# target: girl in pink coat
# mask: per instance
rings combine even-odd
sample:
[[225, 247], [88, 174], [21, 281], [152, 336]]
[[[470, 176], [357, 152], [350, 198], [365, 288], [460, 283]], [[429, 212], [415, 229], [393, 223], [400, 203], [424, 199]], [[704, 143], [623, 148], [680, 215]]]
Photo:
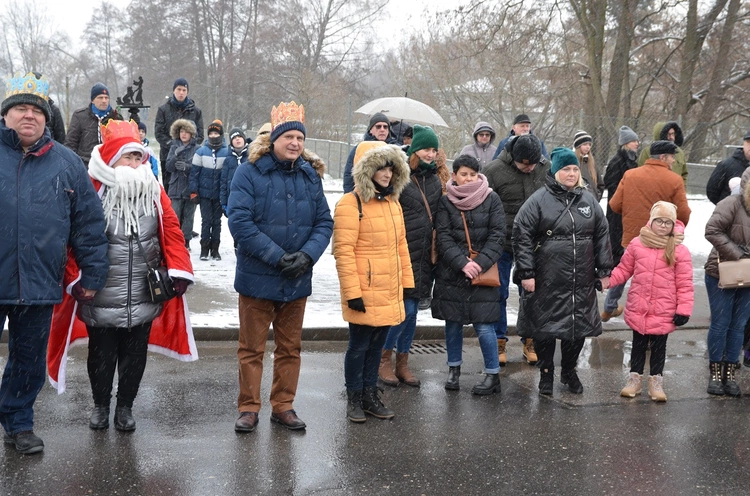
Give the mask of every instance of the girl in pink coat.
[[684, 238], [684, 224], [676, 219], [677, 207], [670, 202], [660, 201], [653, 205], [647, 225], [641, 228], [640, 235], [630, 242], [619, 264], [610, 275], [610, 287], [623, 284], [633, 276], [628, 294], [624, 317], [625, 321], [633, 330], [633, 340], [631, 358], [631, 368], [627, 383], [620, 396], [633, 398], [640, 393], [646, 353], [650, 345], [651, 354], [650, 361], [649, 394], [652, 400], [662, 402], [667, 399], [663, 389], [662, 373], [665, 361], [667, 336], [677, 327], [687, 323], [692, 312], [694, 300], [691, 254], [682, 242]]

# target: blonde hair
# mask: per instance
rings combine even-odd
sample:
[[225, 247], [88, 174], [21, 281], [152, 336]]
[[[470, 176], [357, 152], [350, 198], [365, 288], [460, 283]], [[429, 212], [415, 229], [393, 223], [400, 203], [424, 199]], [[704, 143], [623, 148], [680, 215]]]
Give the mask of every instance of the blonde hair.
[[[579, 175], [578, 182], [573, 186], [576, 187], [585, 188], [586, 186], [585, 180], [584, 180], [583, 176], [580, 171], [580, 166], [579, 168]], [[558, 176], [562, 170], [562, 169], [555, 173], [554, 177], [557, 182], [561, 184], [562, 184]], [[577, 165], [575, 164], [569, 164], [572, 165]]]
[[[598, 186], [598, 172], [595, 164], [595, 160], [591, 151], [587, 155], [587, 165], [590, 177], [591, 177], [591, 184], [594, 190], [596, 190]], [[580, 147], [575, 148], [575, 153], [580, 165], [584, 164], [584, 155], [581, 154]]]

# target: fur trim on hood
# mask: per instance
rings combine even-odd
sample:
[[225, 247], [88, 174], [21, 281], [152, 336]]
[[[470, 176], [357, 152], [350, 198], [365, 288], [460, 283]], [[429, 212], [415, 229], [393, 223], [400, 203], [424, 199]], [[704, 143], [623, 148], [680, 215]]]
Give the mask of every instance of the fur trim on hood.
[[[259, 136], [250, 143], [248, 154], [248, 162], [253, 163], [260, 159], [264, 155], [271, 153], [271, 148], [272, 146], [269, 134]], [[325, 164], [322, 159], [312, 152], [304, 149], [301, 155], [303, 159], [309, 162], [320, 178], [324, 178], [325, 168]]]
[[409, 182], [410, 178], [410, 171], [405, 153], [397, 145], [385, 145], [369, 150], [360, 161], [355, 164], [352, 170], [352, 175], [356, 188], [360, 195], [362, 202], [366, 203], [375, 197], [376, 191], [372, 178], [379, 167], [389, 163], [393, 165], [393, 174], [390, 182], [393, 187], [392, 198], [397, 201], [400, 194]]
[[675, 129], [675, 139], [674, 143], [678, 146], [681, 147], [684, 141], [683, 133], [680, 127], [677, 123], [678, 122], [671, 121], [667, 122], [660, 122], [655, 125], [653, 135], [654, 141], [661, 140], [667, 140], [667, 135], [670, 129]]
[[172, 139], [176, 140], [180, 140], [179, 132], [183, 129], [190, 133], [192, 137], [196, 137], [197, 131], [196, 126], [191, 120], [185, 119], [178, 119], [170, 126], [170, 135]]

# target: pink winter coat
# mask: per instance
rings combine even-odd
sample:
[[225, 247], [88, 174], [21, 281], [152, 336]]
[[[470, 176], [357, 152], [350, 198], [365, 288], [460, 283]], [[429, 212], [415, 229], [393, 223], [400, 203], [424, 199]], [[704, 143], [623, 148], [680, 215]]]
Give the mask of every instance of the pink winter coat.
[[[672, 320], [675, 314], [691, 316], [694, 302], [693, 273], [690, 252], [684, 244], [677, 245], [675, 251], [675, 265], [671, 268], [664, 259], [664, 250], [644, 246], [639, 237], [635, 237], [628, 245], [619, 264], [613, 271], [610, 277], [610, 287], [624, 283], [633, 276], [627, 299], [624, 316], [625, 322], [634, 330], [642, 334], [661, 335], [671, 333], [676, 327]], [[684, 232], [684, 224], [678, 220], [675, 226], [675, 232]]]

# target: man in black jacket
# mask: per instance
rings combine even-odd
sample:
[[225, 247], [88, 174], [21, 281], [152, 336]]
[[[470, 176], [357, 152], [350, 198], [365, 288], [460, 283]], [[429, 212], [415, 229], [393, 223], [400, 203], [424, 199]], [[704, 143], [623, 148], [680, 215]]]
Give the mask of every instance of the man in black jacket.
[[[386, 115], [382, 113], [376, 113], [370, 118], [368, 131], [364, 135], [363, 141], [382, 141], [391, 144], [397, 144], [391, 133], [391, 125], [390, 121]], [[354, 189], [354, 182], [352, 178], [352, 170], [354, 163], [354, 158], [356, 150], [356, 146], [351, 150], [346, 162], [343, 179], [344, 194], [350, 192]]]
[[89, 105], [74, 112], [71, 118], [69, 129], [64, 144], [78, 155], [87, 167], [93, 148], [102, 142], [101, 138], [100, 125], [105, 125], [112, 119], [123, 120], [110, 104], [110, 94], [108, 89], [103, 83], [96, 83], [91, 89]]
[[709, 179], [706, 186], [706, 193], [709, 200], [716, 204], [723, 199], [730, 195], [729, 181], [734, 177], [741, 177], [743, 173], [750, 163], [750, 130], [745, 134], [742, 148], [738, 148], [730, 157], [720, 162], [716, 167]]
[[[155, 120], [155, 136], [160, 145], [160, 164], [166, 164], [171, 142], [170, 129], [172, 124], [179, 119], [186, 119], [193, 122], [196, 127], [196, 141], [199, 145], [203, 143], [204, 135], [202, 112], [188, 96], [189, 88], [188, 81], [184, 78], [177, 78], [173, 85], [173, 94], [168, 101], [159, 107]], [[168, 190], [170, 174], [166, 167], [162, 167], [162, 183], [165, 189]]]

